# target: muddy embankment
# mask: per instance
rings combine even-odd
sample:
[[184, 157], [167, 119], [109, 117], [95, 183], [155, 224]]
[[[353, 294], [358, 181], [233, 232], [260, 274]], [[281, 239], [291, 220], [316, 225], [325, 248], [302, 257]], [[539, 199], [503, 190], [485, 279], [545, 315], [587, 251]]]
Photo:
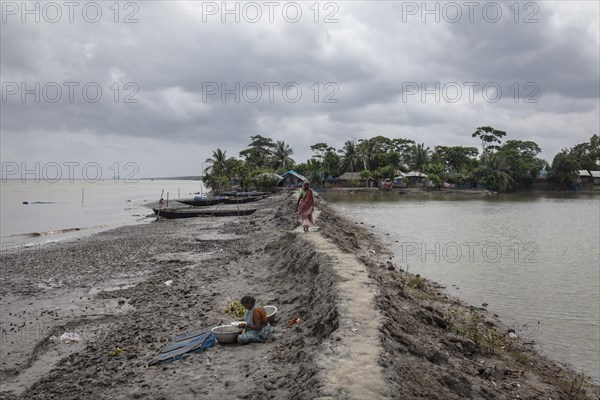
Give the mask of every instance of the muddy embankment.
[[[363, 398], [432, 399], [572, 399], [597, 398], [597, 388], [578, 387], [578, 377], [535, 354], [530, 347], [518, 341], [509, 341], [499, 320], [480, 311], [474, 312], [431, 283], [404, 273], [388, 259], [386, 247], [371, 233], [321, 204], [317, 222], [322, 229], [305, 234], [298, 227], [294, 194], [285, 194], [257, 202], [258, 211], [249, 217], [167, 220], [145, 225], [120, 228], [73, 242], [2, 256], [3, 279], [0, 291], [2, 311], [1, 398], [50, 399], [324, 399]], [[219, 312], [231, 301], [247, 294], [278, 307], [272, 338], [265, 345], [219, 345], [166, 366], [147, 366], [154, 356], [170, 339], [184, 332], [231, 322], [232, 318]], [[51, 339], [67, 331], [79, 333], [82, 341], [68, 344]], [[118, 347], [125, 351], [112, 353]]]
[[[201, 218], [185, 220], [167, 220], [147, 225], [120, 228], [77, 241], [3, 256], [3, 283], [1, 291], [2, 321], [1, 373], [2, 383], [0, 398], [55, 399], [145, 398], [150, 399], [217, 399], [314, 398], [319, 396], [320, 374], [314, 359], [324, 339], [338, 328], [335, 300], [335, 276], [326, 258], [293, 229], [299, 225], [289, 196], [275, 196], [256, 205], [259, 209], [253, 216], [236, 218]], [[267, 304], [274, 304], [279, 308], [273, 328], [274, 335], [267, 343], [244, 346], [220, 345], [165, 366], [148, 366], [149, 362], [166, 343], [180, 333], [231, 322], [232, 318], [219, 312], [231, 301], [249, 293]], [[66, 331], [78, 333], [82, 341], [68, 344], [54, 340]], [[125, 350], [119, 354], [110, 353], [118, 347]]]
[[379, 335], [383, 349], [379, 362], [384, 369], [385, 379], [396, 399], [595, 399], [600, 398], [600, 388], [592, 384], [590, 378], [559, 365], [536, 353], [528, 337], [516, 339], [509, 337], [509, 330], [497, 317], [480, 308], [470, 307], [457, 299], [448, 296], [440, 285], [405, 272], [401, 266], [394, 263], [386, 248], [371, 231], [363, 228], [361, 224], [344, 219], [325, 206], [320, 216], [323, 235], [345, 250], [355, 252], [368, 268], [371, 279], [378, 283], [377, 307], [384, 318]]

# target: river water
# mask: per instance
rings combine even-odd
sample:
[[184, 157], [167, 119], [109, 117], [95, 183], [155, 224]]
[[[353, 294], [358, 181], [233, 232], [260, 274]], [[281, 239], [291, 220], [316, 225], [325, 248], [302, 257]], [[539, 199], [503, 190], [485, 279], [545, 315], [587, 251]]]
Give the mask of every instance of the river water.
[[71, 239], [124, 225], [148, 222], [155, 219], [146, 217], [154, 212], [143, 204], [158, 201], [162, 193], [164, 199], [182, 197], [193, 197], [193, 193], [203, 190], [202, 181], [180, 180], [152, 180], [118, 181], [109, 179], [95, 182], [80, 180], [50, 182], [42, 180], [36, 181], [7, 180], [0, 183], [0, 223], [2, 251], [16, 251], [26, 246]]
[[447, 287], [448, 292], [475, 306], [486, 304], [489, 311], [497, 314], [524, 339], [534, 341], [542, 352], [554, 360], [568, 364], [577, 370], [583, 370], [600, 384], [600, 196], [558, 195], [553, 196], [523, 195], [471, 196], [403, 195], [396, 193], [348, 193], [330, 192], [322, 196], [344, 215], [373, 227], [391, 245], [396, 263], [414, 273], [418, 273]]

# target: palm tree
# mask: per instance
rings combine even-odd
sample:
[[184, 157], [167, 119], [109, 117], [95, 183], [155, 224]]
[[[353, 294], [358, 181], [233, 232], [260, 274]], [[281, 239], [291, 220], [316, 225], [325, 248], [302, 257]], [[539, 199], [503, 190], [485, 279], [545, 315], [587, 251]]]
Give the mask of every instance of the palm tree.
[[428, 162], [429, 162], [431, 151], [429, 147], [425, 147], [423, 142], [420, 144], [416, 144], [410, 147], [410, 153], [409, 158], [412, 170], [421, 171]]
[[363, 162], [363, 170], [370, 170], [372, 166], [372, 163], [376, 153], [376, 142], [371, 139], [359, 139], [359, 144], [357, 147], [357, 153], [360, 158]]
[[204, 169], [204, 173], [208, 173], [212, 171], [216, 172], [221, 173], [225, 172], [226, 168], [226, 162], [227, 158], [226, 155], [226, 151], [222, 151], [219, 147], [214, 152], [213, 150], [212, 158], [207, 158], [204, 163], [208, 165]]
[[340, 161], [340, 165], [341, 171], [346, 172], [355, 172], [358, 162], [358, 156], [355, 142], [349, 140], [345, 142], [343, 149], [337, 151], [342, 154]]
[[293, 149], [283, 141], [277, 141], [275, 145], [275, 149], [273, 151], [273, 157], [274, 167], [276, 170], [280, 168], [287, 170], [291, 169], [295, 162], [290, 156], [293, 155]]
[[484, 183], [489, 189], [504, 192], [512, 188], [514, 180], [508, 172], [508, 166], [504, 159], [496, 154], [491, 154], [487, 153], [488, 155], [483, 158], [484, 163], [482, 167]]

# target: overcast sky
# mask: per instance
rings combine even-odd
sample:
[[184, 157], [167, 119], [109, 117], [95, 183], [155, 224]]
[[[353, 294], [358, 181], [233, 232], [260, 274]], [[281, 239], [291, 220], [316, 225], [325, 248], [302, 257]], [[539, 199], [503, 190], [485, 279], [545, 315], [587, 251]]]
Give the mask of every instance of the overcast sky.
[[30, 2], [25, 10], [20, 2], [3, 1], [1, 32], [1, 154], [4, 167], [24, 164], [27, 168], [50, 163], [97, 163], [108, 177], [114, 164], [135, 163], [137, 177], [200, 175], [203, 161], [219, 146], [233, 157], [250, 142], [249, 136], [258, 134], [291, 144], [297, 163], [311, 157], [310, 145], [321, 141], [340, 149], [345, 141], [380, 135], [409, 138], [427, 145], [480, 145], [471, 135], [477, 126], [488, 125], [507, 132], [506, 138], [537, 141], [549, 162], [559, 149], [583, 142], [600, 132], [600, 64], [599, 1], [477, 2], [428, 2], [425, 10], [420, 2], [381, 1], [323, 2], [228, 2], [226, 11], [222, 2], [135, 1], [115, 3], [110, 1], [64, 3]]

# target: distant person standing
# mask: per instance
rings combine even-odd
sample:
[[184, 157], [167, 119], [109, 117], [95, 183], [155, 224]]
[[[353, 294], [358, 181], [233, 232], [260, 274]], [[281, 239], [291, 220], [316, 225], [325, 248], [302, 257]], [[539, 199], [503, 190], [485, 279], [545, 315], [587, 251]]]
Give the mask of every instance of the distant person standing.
[[314, 210], [314, 192], [310, 187], [310, 183], [307, 181], [305, 181], [299, 193], [298, 201], [296, 207], [296, 211], [298, 210], [298, 206], [300, 206], [300, 212], [301, 220], [304, 232], [308, 232], [310, 226], [315, 226], [313, 221], [312, 214]]

